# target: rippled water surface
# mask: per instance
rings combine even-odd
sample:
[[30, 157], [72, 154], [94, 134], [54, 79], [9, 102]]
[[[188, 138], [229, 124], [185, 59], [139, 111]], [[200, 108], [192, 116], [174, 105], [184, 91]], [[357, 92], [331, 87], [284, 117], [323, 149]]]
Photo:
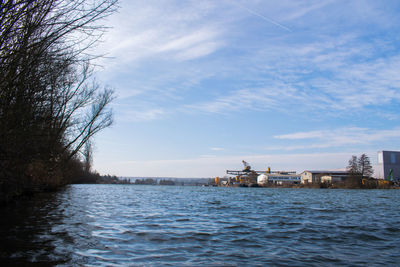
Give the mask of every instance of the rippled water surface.
[[244, 266], [286, 265], [293, 266], [365, 265], [400, 266], [400, 190], [356, 190], [224, 188], [164, 186], [112, 185], [74, 185], [61, 192], [43, 195], [2, 208], [0, 257], [2, 264], [22, 264], [31, 262], [51, 265], [122, 266], [157, 266], [161, 265], [180, 266]]

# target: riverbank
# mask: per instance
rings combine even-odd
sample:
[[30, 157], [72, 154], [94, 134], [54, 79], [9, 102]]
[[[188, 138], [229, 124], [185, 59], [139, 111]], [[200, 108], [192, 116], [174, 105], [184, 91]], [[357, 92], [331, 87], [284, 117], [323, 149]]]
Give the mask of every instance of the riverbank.
[[275, 183], [255, 184], [234, 184], [206, 185], [206, 186], [229, 187], [250, 187], [255, 188], [253, 187], [262, 188], [297, 188], [302, 189], [300, 188], [309, 189], [400, 189], [400, 185], [398, 183], [394, 183], [390, 181], [382, 180], [383, 181], [377, 180], [363, 180], [362, 181], [350, 183], [351, 182], [331, 183], [315, 183], [301, 184], [287, 183], [279, 184]]
[[259, 185], [259, 187], [266, 188], [295, 188], [316, 189], [400, 189], [400, 187], [398, 184], [390, 183], [380, 184], [376, 183], [366, 184], [357, 184], [353, 185], [344, 183], [339, 183], [329, 184], [322, 183], [318, 184], [284, 184], [280, 185], [276, 184], [271, 184]]
[[[60, 191], [70, 184], [132, 184], [128, 179], [120, 179], [116, 176], [106, 175], [101, 175], [96, 172], [85, 173], [81, 171], [76, 171], [73, 174], [69, 174], [69, 178], [62, 182], [55, 176], [53, 180], [49, 178], [45, 179], [29, 179], [25, 177], [18, 179], [4, 181], [0, 181], [0, 206], [7, 205], [20, 199], [27, 199], [41, 193]], [[47, 175], [42, 177], [48, 177]]]

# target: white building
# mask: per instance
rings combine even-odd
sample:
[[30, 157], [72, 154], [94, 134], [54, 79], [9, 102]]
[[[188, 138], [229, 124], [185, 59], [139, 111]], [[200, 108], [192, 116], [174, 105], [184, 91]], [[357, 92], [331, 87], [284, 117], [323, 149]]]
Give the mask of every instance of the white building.
[[287, 174], [265, 173], [267, 174], [262, 174], [257, 177], [257, 183], [260, 185], [264, 185], [269, 183], [280, 184], [299, 184], [301, 181], [301, 176], [297, 174]]
[[336, 182], [337, 181], [344, 181], [350, 173], [346, 171], [341, 171], [321, 170], [306, 170], [301, 173], [301, 183], [305, 184], [310, 183], [319, 183], [323, 182], [321, 177], [324, 177], [324, 181]]

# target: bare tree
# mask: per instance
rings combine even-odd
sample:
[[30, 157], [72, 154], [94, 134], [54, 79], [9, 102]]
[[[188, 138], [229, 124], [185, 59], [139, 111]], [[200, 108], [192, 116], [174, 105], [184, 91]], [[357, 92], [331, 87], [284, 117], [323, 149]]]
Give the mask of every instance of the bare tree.
[[15, 181], [23, 176], [32, 176], [32, 170], [44, 168], [35, 168], [31, 165], [46, 166], [49, 176], [57, 172], [66, 162], [75, 157], [89, 139], [99, 131], [111, 125], [112, 121], [111, 111], [109, 105], [113, 98], [111, 89], [102, 87], [94, 81], [91, 60], [96, 56], [88, 54], [88, 49], [97, 42], [106, 28], [97, 22], [114, 12], [117, 6], [117, 0], [6, 0], [0, 2], [0, 185], [11, 180]]
[[364, 177], [370, 177], [373, 173], [373, 169], [371, 165], [369, 157], [365, 154], [362, 154], [358, 159], [358, 165], [359, 171], [363, 178]]
[[347, 168], [347, 171], [354, 175], [355, 174], [359, 174], [359, 168], [358, 163], [357, 156], [353, 155], [351, 159], [349, 160]]
[[90, 173], [93, 159], [93, 148], [92, 143], [89, 139], [85, 144], [82, 153], [84, 160], [84, 170], [85, 174]]

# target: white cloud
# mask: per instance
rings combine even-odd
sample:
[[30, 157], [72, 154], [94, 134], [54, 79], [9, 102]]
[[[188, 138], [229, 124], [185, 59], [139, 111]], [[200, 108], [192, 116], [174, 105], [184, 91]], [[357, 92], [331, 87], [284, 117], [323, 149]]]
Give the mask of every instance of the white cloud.
[[272, 146], [268, 146], [263, 148], [263, 150], [268, 151], [286, 151], [303, 150], [307, 150], [320, 149], [329, 148], [333, 146], [332, 144], [326, 143], [321, 143], [317, 144], [299, 145], [290, 145]]
[[[214, 97], [190, 104], [183, 104], [176, 111], [194, 111], [212, 113], [227, 113], [240, 110], [272, 110], [280, 112], [290, 112], [281, 105], [283, 101], [289, 105], [296, 106], [296, 112], [313, 112], [336, 116], [350, 110], [362, 110], [372, 106], [378, 106], [400, 101], [400, 75], [400, 56], [379, 57], [378, 53], [390, 49], [391, 42], [383, 40], [368, 42], [363, 41], [365, 33], [344, 29], [336, 34], [330, 34], [330, 30], [337, 28], [334, 23], [340, 21], [351, 24], [357, 18], [350, 18], [348, 9], [340, 13], [329, 22], [321, 19], [322, 14], [328, 10], [342, 9], [341, 4], [331, 4], [335, 1], [312, 1], [306, 4], [292, 1], [282, 1], [278, 4], [255, 1], [248, 1], [236, 4], [225, 2], [203, 1], [190, 1], [183, 4], [178, 1], [123, 1], [121, 10], [110, 21], [113, 28], [108, 34], [103, 48], [114, 60], [108, 61], [107, 72], [114, 71], [132, 73], [148, 62], [166, 66], [149, 73], [150, 78], [137, 77], [137, 85], [143, 92], [156, 91], [173, 98], [181, 97], [182, 90], [192, 90], [211, 77], [225, 80], [242, 77], [233, 88], [203, 88], [208, 91], [215, 91]], [[254, 12], [274, 21], [282, 21], [296, 28], [296, 32], [281, 35], [277, 33], [268, 38], [257, 38], [257, 43], [248, 42], [247, 26], [240, 23], [255, 16]], [[370, 16], [372, 20], [385, 27], [385, 23], [370, 3], [361, 9], [361, 3], [348, 5], [359, 8], [353, 12], [354, 17]], [[230, 49], [234, 53], [221, 58], [217, 56], [208, 63], [183, 64], [184, 62], [209, 56], [223, 48]], [[132, 87], [120, 90], [131, 91]]]
[[160, 46], [158, 49], [159, 52], [172, 51], [179, 51], [187, 49], [194, 46], [198, 46], [200, 42], [201, 43], [207, 42], [214, 39], [218, 35], [217, 31], [213, 31], [209, 29], [200, 29], [193, 32], [191, 32], [183, 36], [179, 36], [171, 38], [172, 39], [165, 44]]
[[[114, 14], [109, 20], [110, 31], [106, 34], [103, 42], [98, 49], [114, 59], [113, 61], [107, 60], [107, 71], [114, 71], [122, 65], [136, 66], [144, 60], [157, 57], [157, 60], [161, 60], [164, 54], [168, 60], [172, 59], [180, 61], [189, 60], [209, 55], [223, 46], [222, 37], [223, 33], [222, 28], [214, 21], [207, 22], [206, 17], [212, 12], [215, 5], [211, 2], [205, 3], [188, 3], [184, 5], [181, 3], [173, 1], [159, 1], [152, 3], [153, 1], [127, 1], [121, 1], [121, 7], [118, 13]], [[100, 62], [105, 64], [105, 61]]]
[[232, 77], [243, 77], [244, 81], [252, 80], [256, 85], [249, 86], [244, 83], [238, 90], [239, 84], [213, 100], [187, 105], [187, 108], [209, 113], [227, 113], [237, 110], [272, 110], [282, 112], [287, 112], [286, 105], [295, 106], [294, 112], [309, 112], [335, 116], [342, 115], [349, 111], [360, 111], [375, 107], [400, 102], [400, 75], [400, 56], [376, 57], [378, 47], [361, 41], [359, 37], [355, 35], [344, 34], [338, 37], [324, 37], [320, 40], [309, 43], [291, 45], [279, 43], [266, 45], [267, 47], [254, 52], [238, 63], [243, 68], [230, 71]]
[[[278, 92], [273, 89], [265, 88], [254, 88], [252, 89], [242, 89], [234, 92], [227, 96], [223, 96], [213, 101], [209, 102], [192, 104], [193, 105], [186, 105], [185, 108], [191, 110], [196, 110], [204, 112], [213, 113], [228, 113], [234, 110], [253, 109], [265, 110], [278, 109], [279, 107], [279, 99]], [[289, 94], [289, 90], [285, 93]]]
[[191, 47], [187, 49], [183, 50], [176, 54], [175, 58], [178, 60], [183, 61], [190, 60], [203, 57], [208, 55], [214, 52], [221, 47], [220, 42], [206, 42]]
[[288, 148], [298, 149], [309, 148], [318, 148], [339, 147], [347, 145], [360, 144], [372, 144], [375, 142], [388, 140], [392, 139], [396, 139], [400, 137], [400, 127], [388, 130], [376, 130], [364, 128], [351, 127], [349, 128], [344, 128], [325, 130], [314, 131], [304, 132], [300, 132], [289, 134], [273, 136], [277, 139], [290, 140], [298, 140], [311, 139], [315, 143], [307, 146], [296, 146], [292, 147], [288, 146]]

